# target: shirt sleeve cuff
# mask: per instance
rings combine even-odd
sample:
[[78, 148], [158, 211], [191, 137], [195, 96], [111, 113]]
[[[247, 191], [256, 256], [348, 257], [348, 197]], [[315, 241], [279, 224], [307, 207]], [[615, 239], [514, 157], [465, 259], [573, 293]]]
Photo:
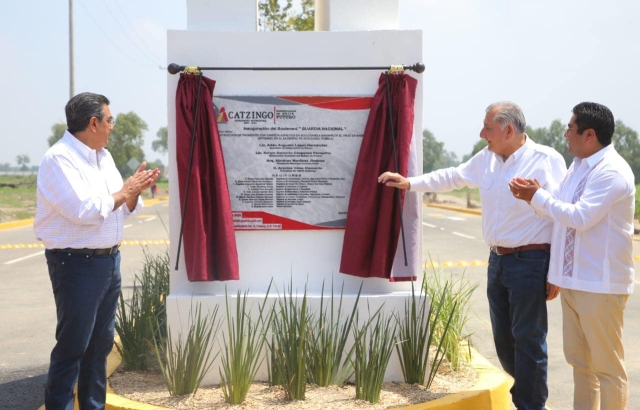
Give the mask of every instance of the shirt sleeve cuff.
[[408, 180], [410, 185], [408, 191], [423, 191], [424, 189], [424, 184], [421, 177], [409, 177]]
[[105, 201], [102, 202], [102, 207], [100, 211], [100, 213], [104, 219], [105, 221], [114, 210], [115, 201], [113, 197], [109, 195], [105, 197]]
[[530, 202], [531, 206], [537, 211], [541, 211], [544, 207], [545, 204], [551, 196], [551, 194], [543, 189], [539, 188], [536, 192], [532, 198]]
[[125, 205], [127, 204], [123, 204], [123, 208], [124, 216], [127, 216], [134, 215], [140, 211], [144, 208], [144, 204], [142, 199], [139, 195], [137, 201], [135, 208], [131, 211], [129, 210], [128, 206]]
[[128, 206], [124, 205], [124, 212], [125, 216], [134, 215], [141, 211], [144, 207], [144, 202], [142, 202], [142, 197], [138, 196], [138, 201], [135, 208], [133, 208], [133, 211], [130, 211]]

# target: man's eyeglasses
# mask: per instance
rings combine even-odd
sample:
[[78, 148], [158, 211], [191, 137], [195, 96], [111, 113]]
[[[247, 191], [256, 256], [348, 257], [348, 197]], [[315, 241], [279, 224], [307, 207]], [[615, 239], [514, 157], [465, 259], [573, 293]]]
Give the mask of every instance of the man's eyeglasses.
[[106, 120], [107, 124], [108, 124], [112, 127], [114, 126], [116, 122], [115, 118], [111, 117], [112, 118], [107, 118]]

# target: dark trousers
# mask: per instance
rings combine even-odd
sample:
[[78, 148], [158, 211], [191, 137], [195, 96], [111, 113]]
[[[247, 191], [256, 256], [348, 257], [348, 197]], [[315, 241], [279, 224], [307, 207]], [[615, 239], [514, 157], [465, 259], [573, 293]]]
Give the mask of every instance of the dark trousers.
[[48, 250], [45, 252], [56, 305], [57, 317], [56, 338], [57, 342], [51, 353], [49, 370], [45, 392], [45, 406], [47, 410], [73, 410], [73, 385], [78, 381], [78, 401], [81, 409], [104, 409], [106, 397], [106, 358], [113, 346], [115, 316], [121, 284], [120, 263], [120, 253], [94, 256], [61, 252], [52, 252]]
[[497, 355], [505, 371], [515, 379], [511, 392], [513, 402], [518, 409], [531, 410], [544, 410], [548, 395], [547, 378], [548, 359], [546, 338], [547, 332], [546, 280], [549, 264], [549, 250], [534, 250], [499, 256], [491, 251], [489, 260], [487, 294], [489, 302], [493, 334]]

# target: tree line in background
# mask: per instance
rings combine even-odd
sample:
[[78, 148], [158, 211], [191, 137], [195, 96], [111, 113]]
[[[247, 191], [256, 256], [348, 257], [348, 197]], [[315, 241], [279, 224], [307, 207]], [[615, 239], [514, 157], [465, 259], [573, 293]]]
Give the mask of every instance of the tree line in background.
[[[460, 163], [465, 162], [484, 148], [487, 144], [485, 140], [480, 138], [474, 145], [470, 154], [463, 156], [462, 161], [458, 161], [456, 154], [444, 149], [444, 143], [437, 140], [429, 130], [425, 129], [423, 133], [423, 172], [426, 173], [438, 169], [452, 166], [456, 166]], [[629, 164], [635, 176], [635, 184], [640, 183], [640, 142], [637, 132], [624, 124], [621, 120], [617, 120], [612, 142], [616, 150]], [[552, 147], [563, 156], [568, 168], [574, 157], [568, 153], [566, 139], [564, 138], [565, 126], [560, 120], [554, 120], [549, 127], [534, 128], [527, 126], [525, 131], [530, 138], [537, 143]]]

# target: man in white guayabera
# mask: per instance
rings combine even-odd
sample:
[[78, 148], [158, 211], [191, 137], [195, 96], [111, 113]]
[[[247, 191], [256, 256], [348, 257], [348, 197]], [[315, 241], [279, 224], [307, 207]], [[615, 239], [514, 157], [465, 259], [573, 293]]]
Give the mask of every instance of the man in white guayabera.
[[575, 106], [565, 133], [569, 152], [575, 156], [566, 178], [557, 191], [550, 193], [539, 189], [539, 182], [530, 178], [515, 178], [510, 185], [515, 197], [530, 203], [532, 209], [540, 216], [554, 222], [549, 277], [550, 282], [560, 287], [563, 317], [563, 344], [566, 361], [573, 367], [574, 383], [574, 409], [626, 410], [628, 399], [628, 380], [624, 364], [623, 333], [623, 315], [627, 299], [634, 289], [634, 273], [633, 248], [635, 192], [634, 175], [629, 165], [617, 152], [611, 142], [615, 126], [613, 114], [607, 107], [596, 103], [584, 102]]

